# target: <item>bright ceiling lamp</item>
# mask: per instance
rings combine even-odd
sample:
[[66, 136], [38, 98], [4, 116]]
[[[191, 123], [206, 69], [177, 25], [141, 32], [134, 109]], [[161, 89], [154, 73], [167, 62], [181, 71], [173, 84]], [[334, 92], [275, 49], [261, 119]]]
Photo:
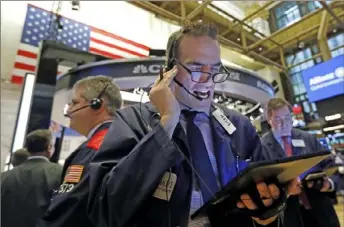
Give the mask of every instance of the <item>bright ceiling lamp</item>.
[[12, 141], [11, 152], [12, 153], [19, 149], [23, 148], [27, 129], [28, 120], [29, 120], [31, 104], [32, 100], [34, 87], [35, 83], [35, 75], [28, 72], [25, 76], [21, 97], [17, 114], [17, 118], [14, 132], [14, 136]]
[[335, 126], [329, 127], [323, 129], [324, 132], [333, 131], [341, 129], [344, 129], [344, 125], [339, 125]]
[[326, 116], [325, 115], [325, 120], [328, 121], [336, 120], [341, 118], [341, 114], [337, 113], [337, 114]]

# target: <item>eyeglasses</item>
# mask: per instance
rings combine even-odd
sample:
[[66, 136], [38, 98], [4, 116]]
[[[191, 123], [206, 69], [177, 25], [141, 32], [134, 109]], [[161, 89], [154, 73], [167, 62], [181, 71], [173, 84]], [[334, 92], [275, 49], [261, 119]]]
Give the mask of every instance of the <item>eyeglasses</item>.
[[191, 76], [191, 80], [198, 83], [203, 83], [207, 82], [211, 77], [213, 81], [215, 83], [221, 83], [227, 80], [229, 73], [224, 66], [220, 66], [218, 70], [214, 73], [206, 72], [198, 70], [192, 70], [174, 58], [174, 59], [171, 60], [176, 62], [188, 72]]
[[277, 117], [273, 118], [273, 121], [277, 124], [283, 124], [281, 123], [285, 124], [289, 124], [292, 123], [292, 116], [287, 116], [285, 117]]

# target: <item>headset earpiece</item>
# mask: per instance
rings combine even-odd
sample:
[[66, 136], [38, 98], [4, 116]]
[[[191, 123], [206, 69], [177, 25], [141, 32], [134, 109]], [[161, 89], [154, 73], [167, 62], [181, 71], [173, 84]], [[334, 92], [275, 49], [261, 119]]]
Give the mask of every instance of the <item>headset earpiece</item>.
[[103, 101], [102, 99], [98, 98], [94, 98], [90, 101], [89, 105], [92, 109], [97, 110], [101, 108]]

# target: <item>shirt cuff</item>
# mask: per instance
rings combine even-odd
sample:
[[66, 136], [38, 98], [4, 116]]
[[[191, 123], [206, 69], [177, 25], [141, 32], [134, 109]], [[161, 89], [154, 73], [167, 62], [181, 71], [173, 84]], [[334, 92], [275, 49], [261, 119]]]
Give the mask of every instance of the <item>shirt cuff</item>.
[[335, 189], [335, 185], [334, 181], [330, 178], [328, 178], [329, 184], [330, 182], [330, 187], [327, 191], [329, 192], [333, 192]]
[[258, 223], [253, 219], [252, 218], [253, 226], [254, 227], [264, 227], [262, 226], [269, 227], [282, 227], [281, 222], [282, 222], [281, 219], [282, 219], [281, 215], [277, 215], [279, 216], [271, 223], [267, 225], [262, 225]]

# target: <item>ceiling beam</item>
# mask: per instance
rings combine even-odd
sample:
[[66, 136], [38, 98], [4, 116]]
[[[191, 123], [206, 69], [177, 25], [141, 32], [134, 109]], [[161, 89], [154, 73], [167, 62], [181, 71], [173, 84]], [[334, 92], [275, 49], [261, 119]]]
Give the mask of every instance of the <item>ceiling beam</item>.
[[179, 22], [181, 22], [182, 18], [181, 17], [177, 15], [154, 4], [148, 1], [132, 1], [128, 2], [130, 3], [146, 10], [153, 13], [157, 14], [166, 18], [172, 20]]
[[[270, 37], [271, 38], [278, 35], [283, 33], [284, 32], [285, 32], [291, 28], [294, 27], [303, 22], [306, 20], [310, 19], [310, 18], [315, 16], [319, 13], [325, 9], [321, 8], [315, 11], [311, 13], [310, 13], [301, 19], [302, 20], [297, 21], [291, 25], [278, 30], [279, 31], [274, 32]], [[248, 47], [250, 51], [251, 50], [257, 48], [258, 46], [263, 44], [264, 42], [268, 41], [268, 38], [264, 38], [266, 39], [262, 39], [252, 44]], [[281, 43], [280, 43], [281, 45], [283, 44]]]
[[165, 1], [159, 6], [164, 9], [165, 9], [169, 2], [170, 1]]
[[[230, 32], [234, 30], [239, 26], [241, 27], [240, 30], [240, 31], [244, 31], [253, 36], [257, 39], [261, 39], [253, 34], [256, 33], [270, 40], [274, 44], [279, 46], [279, 43], [278, 43], [271, 38], [262, 33], [253, 27], [242, 20], [239, 19], [229, 14], [225, 11], [214, 5], [211, 6], [214, 7], [214, 8], [227, 16], [233, 19], [233, 20], [228, 27], [228, 30], [227, 30], [220, 34], [223, 36], [225, 36]], [[244, 28], [244, 26], [251, 30], [252, 31], [248, 31], [248, 30]], [[252, 41], [256, 41], [254, 40], [251, 38]]]
[[[285, 40], [281, 43], [280, 43], [283, 48], [287, 48], [295, 43], [299, 42], [298, 41], [301, 36], [303, 40], [312, 37], [318, 33], [315, 30], [319, 28], [320, 24], [317, 24], [301, 32], [290, 38]], [[276, 49], [279, 46], [274, 46], [270, 48], [261, 53], [264, 56], [270, 52]], [[334, 18], [330, 18], [330, 22], [332, 23], [334, 22]], [[343, 13], [339, 14], [339, 18], [340, 17], [344, 15], [344, 11]]]
[[[278, 68], [279, 70], [283, 70], [283, 67], [279, 64], [259, 54], [254, 51], [251, 51], [247, 52], [243, 47], [243, 46], [235, 42], [225, 38], [220, 35], [218, 38], [219, 42], [230, 47], [231, 49], [240, 53], [246, 54], [253, 57], [255, 59], [266, 64], [272, 65], [274, 67]], [[184, 20], [179, 16], [172, 13], [150, 2], [146, 1], [131, 1], [129, 2], [148, 11], [152, 12], [161, 16], [177, 22], [181, 25], [182, 25]], [[205, 9], [205, 14], [210, 18], [214, 19], [215, 22], [222, 22], [222, 24], [226, 24], [229, 22], [219, 15], [216, 14], [217, 18], [216, 17], [217, 20], [211, 17], [210, 13], [214, 13], [209, 9]], [[193, 2], [185, 1], [185, 6], [189, 8], [192, 8], [189, 6], [193, 6]], [[203, 9], [205, 6], [211, 2], [210, 0], [203, 2], [206, 3], [201, 9]], [[193, 7], [194, 10], [192, 12], [197, 12], [196, 9], [201, 10], [197, 7]], [[191, 16], [194, 17], [190, 12]]]
[[[298, 38], [306, 34], [308, 34], [308, 36], [313, 36], [313, 34], [311, 32], [315, 30], [320, 26], [318, 25], [314, 25], [316, 26], [311, 27], [296, 35], [286, 40], [282, 43], [280, 43], [283, 48], [285, 48], [285, 45], [286, 47], [288, 43], [293, 42], [297, 43], [298, 42]], [[274, 50], [279, 46], [276, 45], [274, 46], [263, 52], [262, 51], [262, 55], [265, 55], [270, 52]]]
[[276, 3], [276, 1], [275, 0], [271, 0], [269, 1], [268, 1], [265, 3], [259, 8], [255, 11], [251, 13], [242, 19], [241, 21], [244, 22], [250, 19], [254, 16], [256, 15], [263, 10], [272, 4]]
[[193, 19], [195, 17], [200, 13], [204, 10], [203, 9], [207, 7], [211, 2], [211, 0], [207, 0], [205, 1], [196, 8], [190, 13], [186, 16], [185, 21], [189, 21]]
[[328, 10], [328, 12], [339, 24], [343, 24], [343, 22], [333, 11], [326, 2], [322, 1], [318, 1], [323, 7], [327, 12]]
[[182, 19], [185, 20], [186, 14], [186, 10], [185, 6], [184, 1], [180, 1], [181, 15]]

